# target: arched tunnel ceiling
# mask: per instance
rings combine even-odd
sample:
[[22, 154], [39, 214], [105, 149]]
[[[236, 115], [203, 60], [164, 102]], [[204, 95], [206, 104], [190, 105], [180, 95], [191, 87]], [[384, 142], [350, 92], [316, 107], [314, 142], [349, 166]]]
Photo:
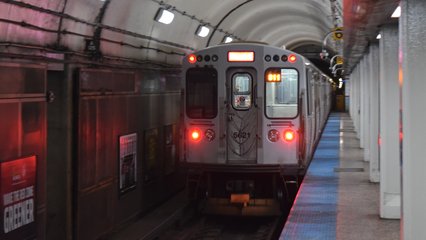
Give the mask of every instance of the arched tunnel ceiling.
[[345, 67], [348, 75], [354, 68], [368, 49], [368, 45], [372, 43], [377, 42], [376, 37], [379, 32], [381, 26], [387, 24], [398, 24], [398, 19], [391, 18], [392, 13], [399, 4], [399, 0], [378, 0], [374, 1], [366, 0], [344, 0], [344, 32], [345, 38], [344, 47]]
[[[259, 41], [280, 47], [284, 45], [289, 49], [297, 49], [303, 51], [303, 46], [316, 45], [321, 47], [324, 36], [339, 22], [332, 18], [331, 2], [336, 2], [341, 5], [340, 0], [199, 0], [168, 0], [164, 1], [156, 0], [125, 1], [113, 0], [64, 0], [50, 1], [24, 0], [0, 0], [0, 41], [7, 43], [31, 44], [66, 49], [77, 52], [85, 52], [86, 39], [96, 39], [100, 40], [99, 49], [104, 56], [123, 57], [174, 64], [178, 64], [183, 55], [195, 50], [221, 43], [225, 35], [230, 34], [244, 41]], [[154, 21], [154, 16], [160, 7], [167, 8], [175, 14], [174, 20], [171, 24], [167, 25]], [[212, 30], [217, 26], [219, 30], [211, 32], [212, 36], [204, 38], [199, 37], [194, 34], [200, 23], [209, 25]]]

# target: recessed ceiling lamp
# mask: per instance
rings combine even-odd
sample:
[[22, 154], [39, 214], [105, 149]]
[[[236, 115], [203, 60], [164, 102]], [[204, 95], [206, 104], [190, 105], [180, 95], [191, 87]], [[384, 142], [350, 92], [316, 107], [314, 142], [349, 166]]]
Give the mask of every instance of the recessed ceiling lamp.
[[401, 9], [399, 5], [395, 10], [391, 16], [391, 18], [399, 18], [401, 15]]
[[222, 41], [225, 43], [229, 43], [233, 41], [233, 38], [229, 36], [225, 36], [224, 40]]
[[155, 21], [165, 24], [169, 24], [173, 21], [174, 17], [174, 14], [171, 12], [163, 8], [159, 8], [155, 17]]
[[210, 31], [210, 29], [208, 27], [201, 25], [197, 28], [196, 33], [197, 35], [201, 37], [205, 37], [208, 36], [208, 35]]
[[381, 39], [381, 34], [379, 33], [376, 37], [376, 39]]

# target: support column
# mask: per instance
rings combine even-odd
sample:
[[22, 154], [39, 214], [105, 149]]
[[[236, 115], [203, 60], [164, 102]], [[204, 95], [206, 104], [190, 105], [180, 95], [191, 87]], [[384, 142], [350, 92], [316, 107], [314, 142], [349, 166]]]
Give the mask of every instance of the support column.
[[362, 91], [363, 93], [362, 97], [363, 101], [362, 121], [363, 127], [363, 139], [364, 157], [364, 161], [369, 161], [370, 149], [369, 143], [370, 137], [370, 123], [369, 119], [370, 111], [370, 86], [369, 88], [370, 82], [370, 68], [369, 64], [370, 64], [368, 54], [364, 55], [363, 67], [364, 69], [362, 78], [363, 80], [363, 87]]
[[363, 126], [364, 128], [364, 124], [362, 120], [363, 115], [364, 96], [363, 98], [364, 90], [364, 73], [365, 69], [364, 64], [365, 61], [364, 58], [362, 58], [359, 64], [359, 95], [358, 93], [359, 99], [359, 133], [360, 147], [363, 148], [364, 148], [364, 137], [363, 135], [364, 131]]
[[353, 96], [354, 83], [353, 72], [352, 72], [349, 77], [349, 86], [350, 84], [349, 93], [350, 104], [349, 107], [349, 113], [352, 119], [353, 119], [353, 111], [354, 95]]
[[365, 93], [364, 89], [365, 81], [365, 58], [362, 58], [360, 63], [359, 64], [359, 90], [359, 112], [360, 110], [359, 118], [360, 116], [359, 123], [359, 146], [364, 149], [364, 123], [363, 119], [365, 114], [364, 115]]
[[380, 41], [380, 131], [380, 188], [380, 216], [383, 218], [400, 218], [400, 164], [399, 127], [399, 106], [400, 100], [398, 78], [398, 24], [384, 25], [381, 32], [382, 37]]
[[358, 140], [360, 136], [359, 134], [360, 132], [359, 119], [359, 112], [360, 114], [359, 107], [359, 90], [360, 76], [359, 72], [360, 68], [359, 62], [358, 64], [354, 70], [353, 73], [354, 86], [353, 91], [354, 95], [353, 108], [353, 116], [352, 118], [354, 122], [355, 131], [356, 131], [357, 136]]
[[426, 1], [422, 0], [402, 0], [401, 5], [400, 32], [400, 68], [402, 67], [401, 77], [400, 82], [402, 86], [402, 118], [403, 138], [402, 171], [403, 197], [402, 236], [404, 240], [424, 239], [426, 235], [426, 189], [425, 185], [426, 181], [426, 163], [425, 159], [426, 153], [426, 112], [425, 108], [426, 102], [426, 69], [425, 65], [426, 59], [426, 49], [424, 43], [424, 39], [426, 39], [426, 20], [423, 15], [426, 11]]
[[369, 144], [370, 142], [370, 182], [379, 182], [380, 178], [379, 152], [378, 140], [379, 130], [379, 65], [379, 44], [371, 44], [369, 50], [370, 52], [368, 56], [369, 57], [370, 71], [369, 79], [370, 99], [370, 116], [369, 120], [370, 124], [370, 130], [369, 135], [370, 139]]
[[354, 123], [354, 127], [355, 125], [355, 106], [356, 98], [355, 94], [356, 82], [356, 76], [355, 71], [356, 73], [356, 67], [355, 67], [350, 76], [350, 85], [351, 83], [350, 90], [350, 100], [351, 98], [350, 105], [350, 115]]
[[357, 98], [356, 107], [356, 120], [358, 128], [357, 133], [358, 140], [359, 138], [360, 140], [361, 126], [360, 118], [361, 110], [361, 66], [362, 65], [358, 64], [357, 73], [357, 83], [356, 94]]
[[353, 97], [353, 93], [352, 95], [353, 89], [353, 74], [352, 72], [349, 76], [349, 79], [346, 79], [346, 83], [347, 85], [345, 87], [346, 95], [349, 95], [349, 109], [348, 109], [350, 117], [352, 118], [352, 114], [353, 106], [352, 108]]

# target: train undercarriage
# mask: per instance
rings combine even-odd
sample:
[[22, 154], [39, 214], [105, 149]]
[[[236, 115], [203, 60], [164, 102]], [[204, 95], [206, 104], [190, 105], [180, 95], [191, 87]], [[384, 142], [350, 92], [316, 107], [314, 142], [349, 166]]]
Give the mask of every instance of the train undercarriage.
[[202, 164], [192, 165], [188, 169], [187, 182], [187, 189], [188, 197], [198, 205], [200, 211], [206, 214], [228, 215], [241, 216], [278, 216], [290, 208], [297, 193], [301, 181], [304, 174], [303, 169], [294, 166], [274, 165], [206, 165]]

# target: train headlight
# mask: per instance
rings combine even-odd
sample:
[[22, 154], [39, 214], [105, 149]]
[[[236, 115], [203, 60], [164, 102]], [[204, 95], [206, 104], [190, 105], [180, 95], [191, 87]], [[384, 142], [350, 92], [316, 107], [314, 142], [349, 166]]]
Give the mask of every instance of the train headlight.
[[202, 134], [201, 136], [201, 131], [198, 129], [192, 129], [190, 132], [190, 136], [191, 140], [195, 141], [197, 142], [201, 140]]
[[274, 129], [270, 130], [269, 129], [268, 136], [269, 141], [273, 142], [277, 142], [279, 140], [280, 136], [280, 134], [278, 130]]
[[296, 135], [295, 136], [295, 132], [291, 129], [286, 129], [285, 131], [284, 129], [283, 135], [284, 139], [286, 142], [290, 142], [294, 140]]
[[190, 54], [188, 57], [188, 61], [189, 63], [194, 64], [197, 60], [197, 56], [193, 54]]
[[208, 141], [210, 142], [214, 140], [215, 138], [215, 131], [212, 129], [207, 129], [205, 132], [205, 136]]

